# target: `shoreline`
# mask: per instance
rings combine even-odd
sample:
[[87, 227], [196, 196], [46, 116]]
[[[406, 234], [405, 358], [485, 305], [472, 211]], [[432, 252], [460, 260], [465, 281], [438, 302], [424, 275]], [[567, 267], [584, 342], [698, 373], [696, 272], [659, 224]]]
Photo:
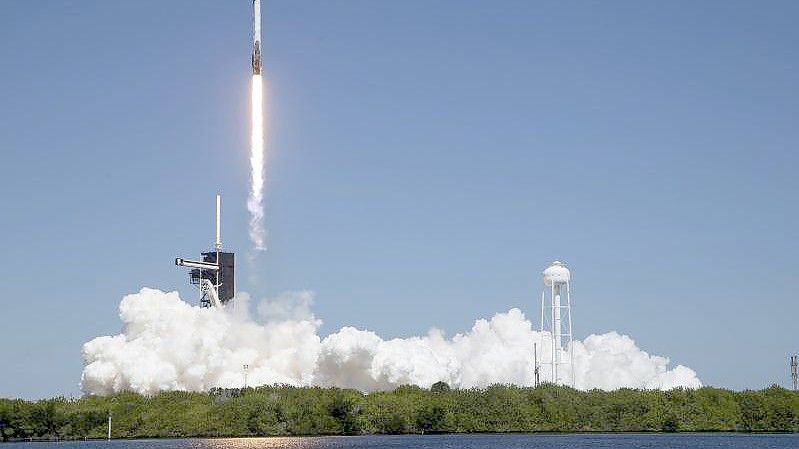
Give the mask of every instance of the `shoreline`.
[[799, 432], [799, 393], [775, 386], [756, 391], [750, 390], [739, 392], [708, 387], [698, 389], [652, 390], [580, 391], [567, 387], [547, 384], [536, 388], [507, 385], [495, 385], [482, 389], [450, 389], [446, 384], [429, 389], [406, 385], [391, 391], [368, 393], [347, 389], [312, 387], [271, 386], [239, 389], [216, 389], [206, 393], [166, 392], [148, 396], [131, 393], [121, 393], [108, 397], [88, 396], [77, 399], [58, 398], [35, 401], [0, 399], [0, 439], [8, 441], [76, 441], [105, 440], [109, 432], [113, 439], [236, 438], [295, 436], [319, 436], [533, 434], [616, 434], [731, 433], [738, 434]]
[[71, 439], [25, 439], [0, 441], [0, 445], [4, 443], [53, 443], [76, 442], [107, 442], [111, 441], [132, 442], [151, 442], [198, 440], [241, 440], [264, 439], [327, 439], [331, 438], [352, 439], [381, 437], [392, 438], [415, 437], [424, 438], [470, 436], [574, 436], [633, 436], [637, 435], [654, 436], [738, 436], [742, 437], [751, 436], [794, 436], [799, 435], [799, 431], [787, 432], [707, 431], [686, 431], [674, 432], [652, 431], [583, 431], [579, 432], [459, 432], [391, 434], [315, 435], [301, 435], [231, 436], [224, 437], [220, 436], [154, 437], [132, 438], [114, 438], [110, 440], [103, 438]]

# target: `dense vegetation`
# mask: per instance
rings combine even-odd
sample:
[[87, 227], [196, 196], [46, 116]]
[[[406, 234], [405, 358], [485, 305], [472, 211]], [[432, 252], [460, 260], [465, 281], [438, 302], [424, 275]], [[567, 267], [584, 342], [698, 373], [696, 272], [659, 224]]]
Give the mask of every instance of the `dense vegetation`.
[[208, 393], [169, 392], [152, 396], [124, 393], [109, 397], [88, 396], [78, 399], [61, 398], [36, 401], [0, 399], [0, 430], [4, 441], [15, 439], [76, 439], [105, 437], [109, 411], [113, 416], [113, 438], [236, 436], [459, 432], [614, 431], [799, 431], [799, 394], [774, 386], [764, 390], [736, 392], [712, 388], [693, 390], [652, 391], [630, 390], [581, 392], [569, 388], [549, 385], [533, 388], [498, 385], [483, 389], [455, 390], [440, 382], [429, 390], [407, 386], [388, 392], [365, 394], [352, 390], [276, 386], [231, 390], [215, 390]]

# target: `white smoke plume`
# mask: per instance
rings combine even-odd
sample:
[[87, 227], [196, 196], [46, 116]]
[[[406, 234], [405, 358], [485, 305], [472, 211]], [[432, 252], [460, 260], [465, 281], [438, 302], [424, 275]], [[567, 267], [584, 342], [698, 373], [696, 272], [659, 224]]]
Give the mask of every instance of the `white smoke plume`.
[[250, 214], [249, 227], [249, 235], [255, 250], [265, 250], [265, 234], [263, 221], [264, 217], [263, 202], [264, 166], [263, 85], [261, 75], [252, 75], [252, 96], [251, 100], [252, 110], [251, 149], [250, 159], [251, 177], [251, 187], [247, 202], [247, 207]]
[[[441, 331], [433, 329], [425, 336], [385, 340], [373, 332], [346, 327], [324, 338], [317, 335], [321, 322], [312, 313], [313, 294], [309, 292], [288, 293], [258, 305], [258, 320], [250, 315], [247, 294], [241, 294], [228, 309], [202, 308], [184, 303], [176, 292], [168, 293], [146, 288], [122, 299], [119, 315], [124, 325], [122, 335], [97, 337], [82, 347], [85, 364], [80, 385], [85, 393], [103, 395], [126, 390], [147, 394], [168, 390], [204, 391], [214, 387], [241, 387], [244, 382], [243, 364], [249, 366], [247, 377], [250, 386], [276, 383], [348, 387], [364, 391], [387, 390], [406, 383], [425, 387], [442, 380], [454, 387], [483, 387], [496, 383], [534, 385], [533, 345], [537, 342], [539, 351], [546, 350], [547, 343], [518, 308], [497, 314], [489, 320], [479, 318], [469, 331], [447, 339]], [[638, 348], [630, 337], [611, 332], [574, 342], [575, 386], [580, 389], [616, 389], [624, 387], [655, 389], [696, 388], [702, 384], [694, 371], [681, 365], [668, 369], [668, 358], [650, 355]]]

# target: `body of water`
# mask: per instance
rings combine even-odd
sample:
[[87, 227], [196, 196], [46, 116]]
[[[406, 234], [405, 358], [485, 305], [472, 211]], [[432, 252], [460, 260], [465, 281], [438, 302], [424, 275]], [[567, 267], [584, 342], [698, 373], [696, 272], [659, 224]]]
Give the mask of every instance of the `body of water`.
[[535, 449], [614, 448], [653, 449], [707, 449], [722, 448], [745, 449], [799, 449], [799, 434], [570, 434], [481, 434], [477, 435], [424, 435], [332, 437], [285, 437], [263, 438], [207, 439], [138, 440], [59, 442], [7, 443], [0, 446], [4, 449], [175, 449], [346, 449], [354, 448], [365, 449], [401, 448], [414, 449], [517, 449], [528, 448]]

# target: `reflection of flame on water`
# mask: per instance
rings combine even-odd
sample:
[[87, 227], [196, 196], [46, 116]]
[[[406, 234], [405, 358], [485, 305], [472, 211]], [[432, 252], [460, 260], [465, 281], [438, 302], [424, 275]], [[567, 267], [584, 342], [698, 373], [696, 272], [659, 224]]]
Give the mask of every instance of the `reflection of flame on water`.
[[264, 216], [263, 205], [264, 163], [263, 92], [262, 75], [252, 75], [252, 125], [250, 162], [251, 170], [251, 188], [247, 203], [248, 210], [250, 214], [249, 229], [249, 235], [256, 250], [265, 250], [263, 220]]

